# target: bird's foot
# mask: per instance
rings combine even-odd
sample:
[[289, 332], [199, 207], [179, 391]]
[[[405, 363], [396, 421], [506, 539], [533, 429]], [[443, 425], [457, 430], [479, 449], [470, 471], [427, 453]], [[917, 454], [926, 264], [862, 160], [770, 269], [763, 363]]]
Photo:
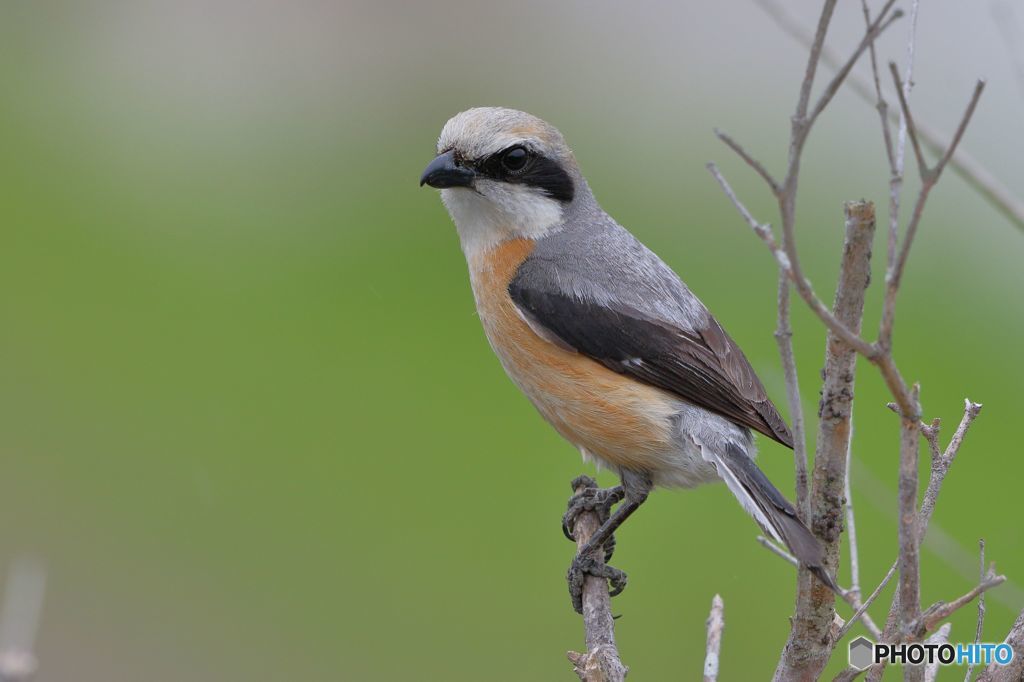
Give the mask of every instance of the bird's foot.
[[[609, 488], [599, 488], [594, 480], [587, 476], [578, 476], [572, 483], [573, 490], [578, 490], [569, 500], [567, 510], [562, 519], [562, 530], [568, 540], [575, 541], [574, 530], [576, 519], [582, 512], [591, 511], [597, 514], [600, 524], [606, 523], [610, 517], [612, 507], [624, 498], [624, 491], [622, 485]], [[605, 556], [605, 561], [610, 560], [614, 550], [615, 542], [613, 534], [604, 544]]]
[[567, 574], [568, 587], [573, 607], [577, 613], [582, 614], [583, 610], [583, 590], [587, 574], [593, 576], [607, 580], [610, 586], [609, 596], [614, 597], [621, 593], [626, 586], [627, 576], [625, 572], [608, 565], [591, 555], [577, 555], [572, 561]]

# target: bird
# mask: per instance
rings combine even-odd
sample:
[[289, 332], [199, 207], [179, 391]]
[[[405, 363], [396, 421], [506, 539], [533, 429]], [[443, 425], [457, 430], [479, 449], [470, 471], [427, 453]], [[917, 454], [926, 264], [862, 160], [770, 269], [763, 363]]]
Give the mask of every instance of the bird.
[[[584, 509], [597, 510], [603, 523], [576, 555], [567, 576], [574, 609], [581, 612], [583, 579], [588, 574], [606, 578], [613, 596], [625, 587], [626, 573], [607, 565], [617, 528], [643, 503], [654, 488], [688, 488], [721, 480], [758, 524], [829, 588], [839, 591], [825, 567], [823, 546], [757, 465], [754, 431], [792, 449], [793, 436], [743, 352], [681, 278], [662, 260], [600, 207], [562, 134], [554, 126], [526, 112], [500, 107], [475, 107], [457, 114], [442, 127], [434, 158], [421, 174], [420, 184], [439, 189], [466, 258], [475, 305], [487, 339], [508, 376], [549, 424], [588, 460], [619, 475], [621, 485], [598, 491], [581, 490], [571, 501], [562, 528], [571, 540], [575, 516]], [[605, 563], [595, 559], [604, 547]]]

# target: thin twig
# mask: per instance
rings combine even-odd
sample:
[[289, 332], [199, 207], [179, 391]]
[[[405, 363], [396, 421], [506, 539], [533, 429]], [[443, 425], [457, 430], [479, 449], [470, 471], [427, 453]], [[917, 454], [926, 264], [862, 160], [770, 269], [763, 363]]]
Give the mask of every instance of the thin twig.
[[[943, 454], [936, 458], [933, 450], [933, 463], [923, 501], [920, 509], [918, 521], [918, 537], [920, 543], [925, 538], [937, 500], [947, 473], [958, 453], [969, 428], [982, 409], [982, 405], [965, 399], [964, 415], [954, 435]], [[901, 611], [899, 590], [893, 595], [881, 641], [892, 641], [897, 638], [898, 616]], [[933, 421], [931, 425], [919, 424], [922, 435], [927, 439], [931, 436], [938, 438], [939, 423]], [[868, 680], [880, 680], [885, 663], [868, 669]], [[901, 414], [899, 407], [893, 403], [889, 405], [897, 414]]]
[[724, 604], [722, 598], [716, 594], [713, 599], [709, 617], [706, 623], [707, 636], [706, 643], [706, 655], [704, 660], [703, 677], [703, 682], [716, 682], [719, 673], [721, 641], [724, 628]]
[[[797, 512], [803, 523], [808, 523], [811, 515], [809, 489], [809, 464], [806, 440], [806, 428], [804, 418], [799, 379], [792, 340], [790, 279], [788, 268], [780, 268], [777, 286], [777, 323], [774, 335], [782, 363], [794, 443], [794, 462]], [[786, 260], [778, 262], [789, 262], [780, 249], [780, 254]]]
[[[899, 544], [899, 576], [898, 591], [900, 599], [900, 624], [906, 630], [920, 616], [920, 593], [918, 514], [917, 499], [919, 490], [918, 475], [919, 428], [921, 421], [915, 416], [901, 418], [899, 472], [899, 508], [900, 512], [898, 528]], [[916, 385], [912, 392], [913, 403], [918, 403], [918, 389]]]
[[[985, 596], [983, 592], [979, 597], [978, 602], [978, 613], [976, 629], [975, 644], [980, 643], [982, 634], [986, 610], [985, 603]], [[979, 580], [984, 580], [986, 574], [985, 559], [985, 543], [984, 539], [979, 539]], [[970, 682], [973, 672], [975, 664], [974, 657], [971, 657], [965, 677], [965, 682]]]
[[[907, 84], [901, 81], [895, 62], [890, 62], [889, 67], [896, 89], [901, 112], [901, 139], [904, 128], [914, 151], [920, 174], [922, 178], [928, 175], [928, 166], [919, 142], [917, 132], [909, 107], [907, 97]], [[902, 147], [902, 138], [899, 143]]]
[[[951, 627], [951, 623], [945, 623], [932, 635], [927, 639], [926, 643], [932, 645], [939, 645], [948, 643]], [[940, 661], [936, 658], [931, 662], [926, 665], [924, 673], [924, 682], [935, 682], [939, 668]]]
[[1010, 645], [1013, 650], [1013, 657], [1008, 665], [1002, 666], [993, 661], [979, 676], [977, 682], [1019, 682], [1024, 676], [1024, 611], [1022, 611], [1012, 626], [1004, 642]]
[[920, 429], [922, 435], [928, 444], [933, 464], [942, 458], [942, 450], [939, 441], [939, 436], [941, 428], [941, 418], [934, 418], [930, 424], [921, 423]]
[[833, 678], [832, 682], [853, 682], [858, 676], [864, 672], [863, 670], [855, 668], [851, 666], [844, 669]]
[[801, 121], [805, 118], [816, 73], [828, 28], [837, 0], [825, 0], [815, 33], [812, 41], [804, 78], [801, 84], [795, 118]]
[[[913, 77], [916, 53], [916, 36], [920, 4], [919, 0], [912, 0], [910, 26], [908, 31], [907, 48], [907, 64], [905, 74], [901, 82], [897, 86], [898, 93], [903, 99], [909, 101], [910, 94], [914, 84]], [[906, 137], [908, 133], [908, 121], [905, 115], [906, 110], [901, 106], [899, 117], [898, 144], [897, 155], [898, 171], [902, 177], [904, 166]]]
[[[902, 117], [902, 109], [899, 124], [899, 147], [898, 154], [894, 147], [890, 126], [888, 106], [882, 91], [875, 45], [870, 46], [870, 61], [876, 100], [875, 107], [879, 115], [886, 154], [890, 170], [890, 185], [888, 214], [889, 220], [887, 246], [887, 269], [891, 269], [895, 261], [898, 243], [899, 211], [903, 177], [903, 159], [905, 135], [905, 122]], [[866, 26], [872, 25], [867, 0], [862, 0], [862, 9]], [[915, 1], [911, 21], [911, 34], [916, 29], [917, 2]], [[910, 75], [908, 71], [907, 81], [909, 85]]]
[[[869, 54], [876, 96], [876, 108], [879, 113], [887, 157], [891, 167], [895, 167], [895, 158], [888, 114], [888, 105], [882, 93], [880, 81], [875, 43], [873, 41], [869, 46]], [[868, 6], [866, 0], [862, 0], [862, 10], [865, 20], [865, 26], [869, 28], [872, 23]], [[912, 26], [916, 19], [916, 15], [912, 20]], [[890, 263], [893, 257], [890, 253]]]
[[[892, 338], [896, 299], [903, 274], [929, 194], [936, 184], [960, 141], [972, 117], [985, 85], [985, 81], [979, 80], [976, 85], [971, 98], [951, 143], [935, 166], [928, 168], [918, 141], [917, 129], [902, 91], [899, 91], [899, 101], [906, 118], [908, 132], [919, 163], [922, 184], [896, 260], [888, 270], [886, 276], [886, 293], [879, 333], [879, 345], [884, 348], [890, 347]], [[898, 86], [898, 75], [895, 64], [890, 63], [890, 69]]]
[[810, 308], [841, 341], [869, 359], [879, 358], [877, 349], [848, 328], [829, 311], [802, 274], [797, 274], [793, 265], [792, 254], [776, 241], [769, 225], [758, 222], [738, 198], [715, 163], [708, 163], [707, 167], [747, 223], [768, 247], [780, 268], [795, 285], [801, 296]]
[[[950, 145], [943, 150], [935, 167], [929, 169], [923, 152], [921, 128], [913, 119], [906, 101], [912, 82], [918, 0], [914, 0], [906, 77], [901, 81], [893, 64], [891, 68], [900, 102], [901, 127], [899, 144], [894, 148], [888, 126], [888, 111], [882, 93], [873, 42], [900, 14], [888, 0], [873, 21], [864, 2], [865, 33], [852, 56], [841, 62], [834, 60], [836, 74], [811, 108], [810, 100], [819, 63], [828, 53], [823, 44], [837, 2], [825, 0], [814, 36], [809, 39], [810, 52], [791, 126], [787, 171], [781, 184], [733, 138], [719, 133], [719, 137], [764, 179], [778, 200], [781, 221], [779, 241], [769, 226], [756, 220], [737, 197], [713, 163], [708, 167], [743, 218], [769, 249], [780, 268], [778, 339], [784, 367], [794, 366], [786, 375], [793, 419], [802, 422], [789, 323], [790, 283], [829, 330], [829, 352], [841, 347], [851, 360], [847, 374], [830, 376], [827, 358], [818, 448], [815, 459], [814, 489], [806, 504], [813, 502], [810, 527], [825, 543], [825, 566], [836, 568], [844, 496], [848, 498], [849, 420], [852, 383], [846, 389], [829, 385], [841, 376], [852, 382], [852, 361], [860, 353], [877, 366], [901, 414], [899, 559], [899, 583], [884, 634], [886, 640], [923, 637], [946, 615], [997, 583], [997, 575], [950, 604], [938, 604], [921, 613], [919, 548], [949, 463], [937, 453], [938, 423], [922, 425], [918, 386], [907, 385], [891, 353], [895, 304], [902, 276], [930, 192], [947, 164], [951, 164], [984, 86], [980, 81]], [[858, 58], [869, 49], [873, 59], [874, 89], [860, 87], [879, 107], [890, 165], [890, 227], [886, 287], [878, 341], [872, 345], [860, 336], [858, 324], [839, 312], [838, 303], [844, 285], [841, 278], [835, 312], [825, 307], [802, 270], [795, 237], [796, 202], [802, 152], [814, 123], [849, 76]], [[866, 604], [859, 604], [859, 567], [853, 564], [854, 586], [843, 597], [858, 610], [846, 625], [836, 616], [831, 593], [826, 595], [804, 569], [800, 571], [796, 611], [787, 644], [775, 673], [774, 680], [817, 679], [836, 641], [858, 618], [868, 624], [867, 609], [893, 575], [892, 569]], [[901, 248], [897, 232], [905, 137], [910, 137], [923, 182]], [[933, 470], [924, 506], [919, 511], [917, 460], [922, 436], [932, 448]], [[906, 666], [905, 679], [916, 682], [924, 677], [924, 667]], [[843, 423], [829, 439], [829, 421], [837, 417]], [[843, 398], [844, 409], [829, 413], [835, 396]], [[766, 546], [787, 559], [787, 553], [762, 540]], [[798, 482], [802, 459], [797, 457]], [[776, 8], [772, 14], [785, 14]]]
[[[919, 524], [919, 539], [923, 543], [929, 523], [934, 511], [940, 489], [948, 472], [958, 453], [969, 428], [980, 413], [983, 404], [973, 402], [969, 399], [964, 400], [964, 414], [951, 440], [944, 452], [937, 459], [933, 450], [931, 473], [921, 506]], [[929, 427], [922, 425], [921, 430], [927, 440]], [[937, 427], [935, 431], [937, 439]]]
[[[852, 498], [851, 474], [852, 454], [852, 433], [847, 449], [845, 468], [845, 478], [844, 487], [847, 541], [848, 545], [851, 580], [850, 592], [859, 600], [860, 594], [859, 552], [856, 529], [854, 509]], [[852, 429], [852, 413], [851, 415], [851, 431]]]
[[792, 332], [790, 324], [790, 295], [789, 284], [792, 273], [787, 255], [776, 241], [770, 225], [758, 222], [739, 199], [714, 162], [707, 164], [708, 170], [720, 185], [723, 191], [753, 231], [765, 244], [775, 259], [779, 268], [777, 307], [777, 325], [775, 336], [783, 366], [794, 445], [794, 458], [796, 477], [796, 507], [801, 518], [806, 522], [810, 518], [808, 474], [808, 458], [806, 446], [806, 435], [799, 383], [792, 343]]
[[44, 601], [46, 584], [46, 568], [39, 559], [23, 556], [16, 559], [10, 567], [3, 596], [3, 604], [0, 610], [0, 682], [28, 682], [34, 675], [38, 666], [34, 651]]
[[774, 195], [778, 196], [780, 189], [777, 182], [763, 164], [753, 157], [737, 142], [728, 134], [716, 128], [714, 131], [716, 136], [721, 140], [729, 147], [759, 174], [769, 187]]
[[[868, 622], [867, 611], [896, 573], [898, 562], [894, 562], [882, 580], [872, 593], [846, 622], [837, 635], [836, 641], [840, 641], [848, 632], [858, 620], [864, 619], [866, 626]], [[877, 639], [881, 639], [881, 633], [878, 627], [872, 623], [872, 625], [869, 629], [873, 630], [872, 634]]]
[[849, 346], [867, 357], [876, 357], [876, 349], [850, 330], [832, 315], [817, 296], [803, 272], [796, 246], [795, 233], [795, 214], [799, 172], [803, 147], [818, 116], [844, 81], [853, 65], [869, 43], [875, 39], [891, 22], [885, 22], [886, 15], [894, 0], [889, 0], [884, 9], [869, 28], [854, 54], [838, 70], [836, 75], [826, 88], [811, 114], [807, 114], [808, 102], [828, 26], [835, 4], [835, 0], [826, 0], [812, 45], [809, 60], [795, 113], [792, 119], [787, 172], [778, 198], [782, 225], [781, 245], [789, 260], [792, 280], [801, 296], [819, 318]]
[[[863, 620], [864, 626], [876, 640], [881, 639], [882, 631], [866, 613], [867, 609], [892, 577], [896, 569], [895, 563], [873, 594], [869, 597], [868, 601], [862, 604], [857, 594], [851, 589], [841, 589], [841, 597], [854, 609], [854, 613], [839, 629], [835, 638], [837, 642], [859, 620]], [[799, 563], [795, 557], [784, 549], [764, 536], [760, 535], [755, 539], [764, 547], [788, 563], [798, 567]]]
[[761, 545], [787, 562], [794, 566], [799, 566], [799, 562], [794, 556], [784, 549], [764, 536], [759, 534], [756, 539]]
[[809, 128], [831, 101], [862, 54], [886, 28], [903, 16], [902, 11], [898, 10], [887, 16], [896, 0], [887, 0], [875, 21], [868, 25], [867, 31], [855, 51], [838, 70], [823, 92], [807, 120], [807, 125]]
[[788, 274], [790, 270], [788, 259], [776, 241], [771, 226], [757, 221], [737, 196], [715, 163], [709, 162], [706, 167], [722, 188], [727, 197], [759, 238], [763, 241], [776, 260], [779, 267]]
[[[990, 204], [1020, 229], [1024, 230], [1024, 201], [1013, 193], [980, 162], [965, 149], [960, 146], [950, 161], [950, 167]], [[788, 10], [787, 6], [775, 0], [757, 0], [757, 2], [782, 30], [799, 42], [807, 46], [812, 44], [813, 37]], [[940, 153], [948, 147], [949, 137], [922, 121], [918, 119], [917, 126], [921, 140], [933, 151]], [[852, 71], [847, 78], [851, 88], [860, 98], [870, 105], [876, 105], [876, 94], [870, 80]], [[832, 69], [840, 68], [841, 59], [824, 47], [821, 51], [821, 61]], [[898, 110], [888, 109], [889, 119], [898, 119]]]
[[[941, 622], [988, 590], [1005, 582], [1005, 576], [989, 573], [981, 582], [965, 594], [950, 602], [938, 602], [927, 609], [910, 627], [909, 638], [918, 639], [933, 631]], [[986, 676], [992, 669], [991, 665], [989, 669], [979, 677], [979, 682], [986, 679], [990, 682], [1019, 682], [1019, 676], [1024, 670], [1024, 666], [1017, 669], [1017, 678], [1012, 676], [987, 678]], [[885, 667], [884, 661], [864, 669], [869, 680], [880, 680]], [[1014, 660], [1018, 658], [1024, 650], [1024, 612], [1017, 623], [1020, 623], [1021, 631], [1016, 635], [1020, 638], [1018, 642], [1021, 649], [1015, 651]], [[923, 668], [912, 666], [904, 666], [905, 675], [908, 670], [917, 670], [923, 675]], [[886, 642], [893, 642], [896, 638], [886, 633], [881, 641]], [[1014, 636], [1014, 630], [1011, 630], [1010, 636]], [[908, 637], [900, 638], [905, 641]], [[999, 669], [1004, 670], [1011, 666]]]
[[1003, 583], [1007, 578], [1003, 575], [994, 575], [990, 573], [979, 584], [963, 595], [950, 602], [937, 602], [923, 612], [916, 621], [912, 622], [908, 628], [910, 636], [923, 637], [926, 633], [930, 632], [941, 622], [985, 592]]

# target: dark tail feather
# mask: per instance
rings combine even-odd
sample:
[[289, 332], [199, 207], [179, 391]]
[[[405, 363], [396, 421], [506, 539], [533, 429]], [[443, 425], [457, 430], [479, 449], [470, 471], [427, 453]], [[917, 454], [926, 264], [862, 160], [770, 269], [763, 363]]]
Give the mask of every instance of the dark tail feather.
[[730, 444], [723, 455], [714, 457], [719, 473], [742, 505], [757, 521], [766, 533], [785, 545], [801, 564], [807, 568], [834, 592], [841, 595], [841, 590], [824, 568], [823, 548], [820, 542], [799, 519], [794, 508], [773, 485], [747, 454], [740, 448]]

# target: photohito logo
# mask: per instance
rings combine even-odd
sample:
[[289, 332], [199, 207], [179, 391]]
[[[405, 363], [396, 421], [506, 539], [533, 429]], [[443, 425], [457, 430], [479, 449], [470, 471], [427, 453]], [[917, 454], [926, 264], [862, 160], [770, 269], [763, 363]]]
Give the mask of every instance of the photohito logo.
[[849, 662], [852, 667], [862, 670], [874, 664], [882, 662], [898, 664], [921, 664], [938, 663], [942, 665], [962, 665], [973, 664], [988, 665], [994, 662], [998, 665], [1006, 665], [1012, 661], [1014, 654], [1012, 647], [1005, 643], [961, 643], [957, 644], [943, 643], [899, 643], [895, 644], [875, 643], [864, 637], [858, 637], [849, 643]]

